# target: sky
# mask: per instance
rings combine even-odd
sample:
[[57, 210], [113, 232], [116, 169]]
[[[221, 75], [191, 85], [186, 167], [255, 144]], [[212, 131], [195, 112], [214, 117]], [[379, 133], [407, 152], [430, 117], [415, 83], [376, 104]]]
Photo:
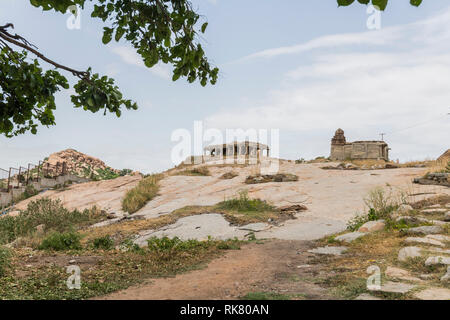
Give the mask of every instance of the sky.
[[279, 130], [279, 156], [284, 159], [312, 158], [329, 155], [331, 138], [338, 127], [344, 129], [347, 140], [380, 140], [380, 133], [385, 133], [384, 139], [390, 144], [390, 159], [404, 161], [434, 159], [450, 147], [450, 27], [450, 4], [445, 0], [426, 1], [418, 8], [410, 6], [407, 0], [390, 1], [388, 8], [379, 17], [360, 4], [338, 8], [336, 0], [314, 1], [282, 0], [194, 0], [193, 5], [209, 24], [207, 30], [200, 40], [210, 61], [220, 69], [218, 84], [204, 87], [197, 83], [191, 84], [181, 78], [174, 83], [171, 79], [171, 67], [163, 64], [148, 69], [125, 41], [103, 45], [101, 41], [103, 24], [100, 20], [90, 18], [91, 7], [87, 6], [81, 13], [80, 29], [67, 29], [68, 14], [45, 12], [31, 6], [28, 0], [1, 0], [0, 5], [0, 24], [14, 22], [16, 32], [35, 44], [46, 56], [63, 64], [82, 70], [92, 67], [95, 72], [113, 77], [125, 96], [138, 102], [138, 111], [124, 111], [120, 119], [100, 112], [96, 114], [73, 108], [70, 101], [70, 90], [57, 93], [56, 126], [39, 128], [37, 135], [28, 134], [12, 138], [0, 137], [0, 169], [35, 163], [54, 152], [69, 148], [100, 158], [114, 168], [130, 168], [148, 173], [161, 171], [174, 166], [172, 152], [177, 144], [171, 137], [180, 128], [194, 135], [194, 121], [201, 121], [204, 128], [219, 130], [234, 129]]

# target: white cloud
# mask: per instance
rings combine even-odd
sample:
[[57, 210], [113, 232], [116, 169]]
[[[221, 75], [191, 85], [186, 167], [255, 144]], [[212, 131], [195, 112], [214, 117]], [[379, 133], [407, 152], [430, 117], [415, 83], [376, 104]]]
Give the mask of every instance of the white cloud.
[[144, 63], [142, 59], [136, 52], [136, 51], [131, 48], [123, 46], [113, 47], [112, 50], [113, 52], [121, 57], [123, 61], [127, 64], [147, 69], [152, 73], [162, 78], [167, 79], [171, 78], [170, 74], [170, 70], [168, 66], [162, 63], [157, 64], [151, 68], [147, 68]]
[[[296, 149], [316, 150], [317, 144], [328, 148], [328, 139], [325, 144], [323, 134], [319, 134], [298, 146], [292, 136], [308, 135], [312, 132], [327, 132], [330, 139], [334, 130], [341, 126], [351, 140], [378, 139], [381, 132], [388, 132], [386, 138], [393, 148], [392, 156], [403, 160], [436, 156], [449, 147], [450, 135], [450, 120], [446, 113], [450, 111], [450, 32], [442, 30], [450, 30], [450, 10], [433, 18], [404, 26], [387, 28], [380, 31], [322, 37], [297, 46], [267, 50], [250, 56], [245, 59], [273, 57], [316, 49], [325, 49], [331, 46], [338, 46], [343, 49], [333, 55], [324, 51], [315, 51], [310, 62], [298, 65], [284, 75], [282, 83], [259, 101], [225, 109], [206, 118], [209, 127], [226, 128], [279, 128], [287, 140], [291, 140], [286, 149]], [[368, 45], [377, 44], [377, 51], [361, 50], [360, 44]], [[329, 152], [323, 148], [322, 153]]]
[[[251, 54], [236, 61], [241, 61], [253, 60], [259, 58], [270, 58], [285, 55], [296, 54], [318, 49], [322, 49], [352, 45], [365, 46], [382, 46], [395, 43], [402, 40], [406, 36], [411, 37], [411, 42], [434, 43], [434, 44], [441, 43], [449, 38], [450, 34], [448, 27], [448, 22], [450, 18], [450, 9], [436, 16], [406, 25], [386, 27], [376, 31], [369, 31], [357, 33], [352, 33], [329, 35], [320, 37], [301, 44], [267, 49]], [[408, 34], [411, 29], [415, 30], [415, 34]]]

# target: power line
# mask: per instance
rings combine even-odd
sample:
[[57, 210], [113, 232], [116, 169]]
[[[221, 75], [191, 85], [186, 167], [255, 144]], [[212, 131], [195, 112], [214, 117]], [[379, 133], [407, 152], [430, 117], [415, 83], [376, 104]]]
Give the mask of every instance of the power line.
[[[440, 115], [441, 116], [436, 117], [424, 122], [418, 123], [414, 125], [397, 130], [396, 130], [386, 133], [379, 134], [382, 135], [382, 139], [384, 142], [383, 137], [386, 135], [390, 135], [403, 131], [417, 127], [434, 121], [437, 119], [441, 119], [443, 115], [444, 117], [445, 115], [445, 114]], [[447, 113], [446, 115], [450, 115], [450, 113]]]

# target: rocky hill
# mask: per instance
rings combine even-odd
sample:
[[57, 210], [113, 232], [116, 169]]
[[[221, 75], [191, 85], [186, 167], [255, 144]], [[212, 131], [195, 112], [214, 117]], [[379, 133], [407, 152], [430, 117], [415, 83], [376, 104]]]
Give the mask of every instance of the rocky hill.
[[449, 149], [441, 155], [437, 160], [440, 161], [450, 161], [450, 149]]
[[44, 162], [44, 169], [48, 163], [52, 168], [61, 167], [63, 163], [65, 163], [67, 172], [71, 173], [78, 176], [89, 178], [95, 180], [104, 180], [114, 178], [124, 174], [124, 172], [128, 170], [120, 170], [114, 169], [106, 165], [102, 160], [85, 154], [72, 149], [68, 149], [51, 154]]

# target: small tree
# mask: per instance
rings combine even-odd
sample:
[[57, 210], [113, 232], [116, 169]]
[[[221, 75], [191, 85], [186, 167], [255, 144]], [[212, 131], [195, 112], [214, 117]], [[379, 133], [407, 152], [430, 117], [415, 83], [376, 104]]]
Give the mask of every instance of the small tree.
[[[79, 80], [74, 86], [75, 93], [71, 97], [73, 106], [96, 113], [102, 109], [105, 113], [110, 112], [120, 116], [123, 108], [136, 110], [138, 106], [135, 102], [124, 98], [118, 87], [114, 83], [114, 79], [94, 73], [90, 67], [85, 70], [77, 70], [59, 63], [47, 57], [22, 35], [12, 34], [13, 24], [9, 22], [3, 25], [0, 22], [0, 134], [10, 137], [28, 132], [36, 134], [38, 124], [49, 126], [55, 124], [54, 112], [56, 108], [54, 94], [59, 91], [70, 87], [66, 79], [57, 69], [67, 71]], [[113, 39], [117, 41], [124, 39], [130, 43], [143, 60], [148, 69], [160, 62], [173, 66], [173, 81], [185, 76], [190, 83], [199, 80], [203, 87], [209, 82], [215, 85], [218, 75], [218, 69], [211, 67], [197, 38], [198, 33], [204, 33], [207, 27], [207, 22], [197, 26], [201, 16], [193, 10], [189, 0], [88, 0], [95, 4], [90, 17], [101, 19], [105, 23], [102, 42], [107, 45]], [[30, 0], [30, 4], [45, 11], [51, 10], [65, 14], [70, 6], [80, 5], [83, 9], [87, 0]], [[40, 65], [40, 60], [54, 66], [54, 70], [43, 71]], [[37, 57], [32, 62], [26, 61], [30, 53]]]

